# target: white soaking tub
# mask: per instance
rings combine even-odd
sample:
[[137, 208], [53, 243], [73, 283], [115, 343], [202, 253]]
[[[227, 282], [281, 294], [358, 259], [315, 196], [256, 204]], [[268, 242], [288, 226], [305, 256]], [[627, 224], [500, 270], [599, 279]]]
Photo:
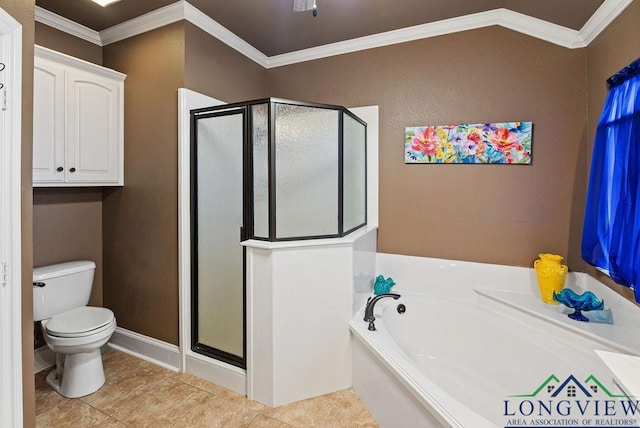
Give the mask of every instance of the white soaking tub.
[[[586, 280], [590, 289], [621, 306], [617, 312], [619, 320], [613, 325], [599, 324], [598, 335], [569, 320], [571, 329], [563, 328], [564, 318], [559, 306], [545, 305], [541, 311], [559, 312], [557, 319], [544, 313], [533, 316], [537, 304], [542, 305], [531, 269], [378, 254], [376, 272], [394, 278], [397, 284], [392, 291], [403, 296], [397, 300], [387, 298], [378, 302], [374, 311], [376, 331], [369, 331], [361, 310], [350, 323], [354, 338], [353, 379], [354, 388], [382, 427], [419, 427], [446, 426], [475, 428], [505, 426], [508, 420], [505, 400], [514, 395], [530, 393], [551, 375], [564, 379], [571, 375], [583, 380], [593, 375], [611, 391], [616, 390], [611, 373], [593, 351], [640, 352], [640, 344], [633, 342], [619, 344], [607, 336], [609, 332], [622, 329], [634, 319], [640, 324], [634, 305], [603, 289], [595, 290], [589, 279], [578, 275], [568, 281], [578, 292]], [[517, 300], [529, 295], [533, 302], [528, 312], [509, 304], [510, 292]], [[400, 314], [397, 308], [402, 303], [407, 310]]]

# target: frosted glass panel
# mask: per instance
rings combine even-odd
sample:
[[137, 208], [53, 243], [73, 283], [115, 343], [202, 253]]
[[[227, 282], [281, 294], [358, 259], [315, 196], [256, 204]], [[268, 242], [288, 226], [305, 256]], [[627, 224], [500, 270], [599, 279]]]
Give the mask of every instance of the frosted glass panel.
[[328, 235], [336, 235], [338, 231], [338, 111], [317, 108], [280, 104], [276, 104], [275, 112], [276, 118], [276, 238], [283, 238]]
[[343, 151], [344, 155], [343, 160], [344, 169], [343, 178], [343, 228], [344, 232], [351, 230], [365, 223], [366, 201], [366, 167], [365, 169], [366, 161], [365, 149], [366, 143], [366, 127], [346, 114], [344, 114], [343, 125], [344, 138], [343, 141]]
[[253, 201], [254, 205], [254, 236], [261, 238], [269, 238], [269, 208], [268, 169], [268, 104], [260, 104], [252, 106], [253, 136], [253, 169], [254, 197]]
[[243, 216], [243, 120], [242, 114], [197, 119], [197, 233], [197, 248], [198, 300], [197, 304], [198, 320], [198, 342], [237, 356], [243, 357], [243, 250], [240, 244], [240, 232]]

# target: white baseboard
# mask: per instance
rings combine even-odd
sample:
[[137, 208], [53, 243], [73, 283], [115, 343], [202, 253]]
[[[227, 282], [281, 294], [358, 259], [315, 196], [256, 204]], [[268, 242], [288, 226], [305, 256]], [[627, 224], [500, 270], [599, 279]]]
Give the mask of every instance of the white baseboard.
[[[173, 371], [180, 371], [180, 354], [178, 346], [173, 345], [141, 334], [117, 327], [108, 344], [112, 348], [160, 366]], [[246, 371], [226, 363], [187, 351], [186, 360], [186, 372], [234, 391], [241, 394], [246, 395]], [[35, 351], [34, 365], [36, 373], [50, 367], [55, 364], [55, 353], [46, 346]]]
[[186, 372], [219, 385], [243, 395], [246, 395], [246, 371], [242, 369], [223, 362], [188, 351], [186, 355]]
[[109, 342], [109, 347], [150, 362], [173, 371], [180, 371], [180, 354], [178, 346], [173, 345], [141, 334], [117, 327]]
[[51, 350], [48, 346], [45, 346], [34, 350], [34, 373], [38, 373], [55, 365], [56, 356], [55, 358], [55, 352]]

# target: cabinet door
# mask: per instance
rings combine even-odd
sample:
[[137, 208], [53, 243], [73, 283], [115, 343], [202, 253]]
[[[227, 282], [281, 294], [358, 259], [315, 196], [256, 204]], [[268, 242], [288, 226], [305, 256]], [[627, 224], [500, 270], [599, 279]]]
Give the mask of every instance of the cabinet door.
[[34, 79], [33, 146], [33, 182], [48, 183], [64, 182], [65, 177], [65, 119], [64, 115], [65, 107], [65, 72], [63, 68], [54, 63], [35, 57]]
[[67, 73], [67, 136], [66, 171], [66, 182], [71, 183], [79, 182], [99, 184], [118, 183], [120, 179], [120, 159], [122, 155], [119, 151], [119, 138], [122, 131], [120, 113], [120, 93], [118, 84], [95, 75], [69, 69]]

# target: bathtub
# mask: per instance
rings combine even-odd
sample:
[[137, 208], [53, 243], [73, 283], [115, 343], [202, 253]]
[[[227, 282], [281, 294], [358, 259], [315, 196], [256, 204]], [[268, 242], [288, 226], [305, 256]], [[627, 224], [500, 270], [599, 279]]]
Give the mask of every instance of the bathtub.
[[[615, 303], [616, 325], [600, 325], [602, 331], [582, 331], [563, 327], [564, 313], [556, 318], [531, 313], [492, 296], [493, 290], [499, 298], [502, 294], [515, 293], [520, 297], [530, 295], [533, 303], [537, 304], [535, 277], [531, 269], [378, 254], [376, 262], [377, 272], [394, 278], [397, 283], [393, 290], [403, 296], [398, 300], [386, 299], [379, 301], [374, 312], [377, 331], [368, 331], [362, 308], [350, 323], [353, 338], [353, 385], [358, 394], [382, 427], [429, 427], [446, 426], [475, 428], [505, 426], [505, 400], [512, 395], [530, 393], [552, 374], [562, 378], [572, 375], [579, 379], [594, 375], [611, 391], [618, 390], [608, 369], [594, 353], [594, 349], [640, 354], [640, 343], [618, 343], [612, 331], [622, 329], [630, 323], [640, 323], [636, 306], [599, 287], [596, 293]], [[592, 290], [597, 286], [581, 275], [573, 275], [568, 282], [576, 290], [587, 287]], [[402, 303], [407, 310], [400, 314], [397, 308]], [[560, 307], [547, 305], [551, 311], [560, 311]]]

